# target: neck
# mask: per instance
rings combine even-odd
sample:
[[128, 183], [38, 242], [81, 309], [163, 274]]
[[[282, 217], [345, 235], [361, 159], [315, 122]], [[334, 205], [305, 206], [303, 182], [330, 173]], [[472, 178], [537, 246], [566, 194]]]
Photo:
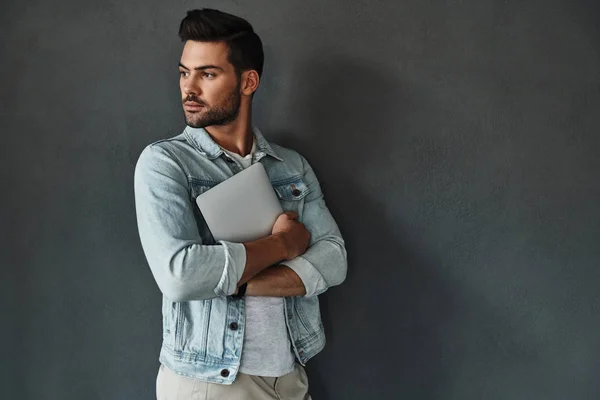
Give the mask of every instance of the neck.
[[250, 105], [245, 106], [241, 104], [238, 116], [234, 121], [226, 125], [220, 125], [208, 126], [205, 129], [212, 138], [218, 145], [227, 150], [240, 155], [244, 157], [250, 153], [252, 148], [254, 138], [252, 132], [251, 109]]

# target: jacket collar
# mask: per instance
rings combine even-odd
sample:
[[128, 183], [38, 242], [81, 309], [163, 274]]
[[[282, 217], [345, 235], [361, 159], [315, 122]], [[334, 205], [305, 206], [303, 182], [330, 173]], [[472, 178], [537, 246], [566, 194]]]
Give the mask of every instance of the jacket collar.
[[[223, 154], [223, 150], [212, 138], [204, 128], [193, 128], [187, 125], [183, 133], [183, 134], [186, 139], [204, 155], [211, 160], [213, 160], [219, 157]], [[258, 128], [252, 126], [252, 131], [256, 139], [256, 157], [260, 158], [264, 155], [268, 155], [280, 161], [284, 161], [277, 154], [269, 143], [264, 137]]]

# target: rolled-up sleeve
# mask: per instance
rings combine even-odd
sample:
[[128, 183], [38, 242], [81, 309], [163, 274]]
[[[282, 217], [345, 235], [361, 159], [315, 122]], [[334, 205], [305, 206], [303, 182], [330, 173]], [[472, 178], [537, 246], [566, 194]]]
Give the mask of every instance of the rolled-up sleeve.
[[301, 221], [312, 235], [307, 251], [299, 257], [282, 263], [290, 268], [297, 274], [304, 284], [306, 292], [305, 296], [310, 297], [318, 295], [324, 292], [329, 288], [340, 284], [345, 280], [347, 271], [347, 254], [344, 241], [337, 224], [327, 207], [318, 181], [313, 170], [304, 158], [304, 179], [309, 191], [305, 201]]
[[190, 199], [186, 174], [175, 158], [167, 149], [156, 144], [147, 147], [140, 156], [135, 169], [134, 183], [136, 214], [140, 239], [147, 261], [159, 288], [166, 297], [173, 301], [184, 301], [208, 299], [233, 294], [246, 265], [246, 251], [243, 244], [222, 241], [215, 245], [203, 244], [196, 222], [193, 210], [194, 204]]

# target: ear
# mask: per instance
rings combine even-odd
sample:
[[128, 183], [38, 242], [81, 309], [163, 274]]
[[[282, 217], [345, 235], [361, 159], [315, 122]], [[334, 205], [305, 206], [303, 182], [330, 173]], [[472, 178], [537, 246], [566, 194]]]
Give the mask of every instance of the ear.
[[260, 79], [257, 71], [253, 70], [243, 71], [241, 78], [241, 93], [249, 96], [253, 94], [257, 89], [259, 85]]

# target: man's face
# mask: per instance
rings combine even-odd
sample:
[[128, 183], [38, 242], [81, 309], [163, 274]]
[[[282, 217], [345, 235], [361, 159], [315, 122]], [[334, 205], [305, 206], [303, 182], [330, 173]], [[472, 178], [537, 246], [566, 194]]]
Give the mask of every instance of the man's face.
[[185, 117], [187, 125], [196, 128], [202, 128], [214, 125], [226, 125], [233, 121], [237, 118], [241, 100], [240, 81], [233, 66], [228, 60], [228, 46], [222, 42], [201, 42], [188, 40], [185, 44], [180, 61], [180, 86]]

